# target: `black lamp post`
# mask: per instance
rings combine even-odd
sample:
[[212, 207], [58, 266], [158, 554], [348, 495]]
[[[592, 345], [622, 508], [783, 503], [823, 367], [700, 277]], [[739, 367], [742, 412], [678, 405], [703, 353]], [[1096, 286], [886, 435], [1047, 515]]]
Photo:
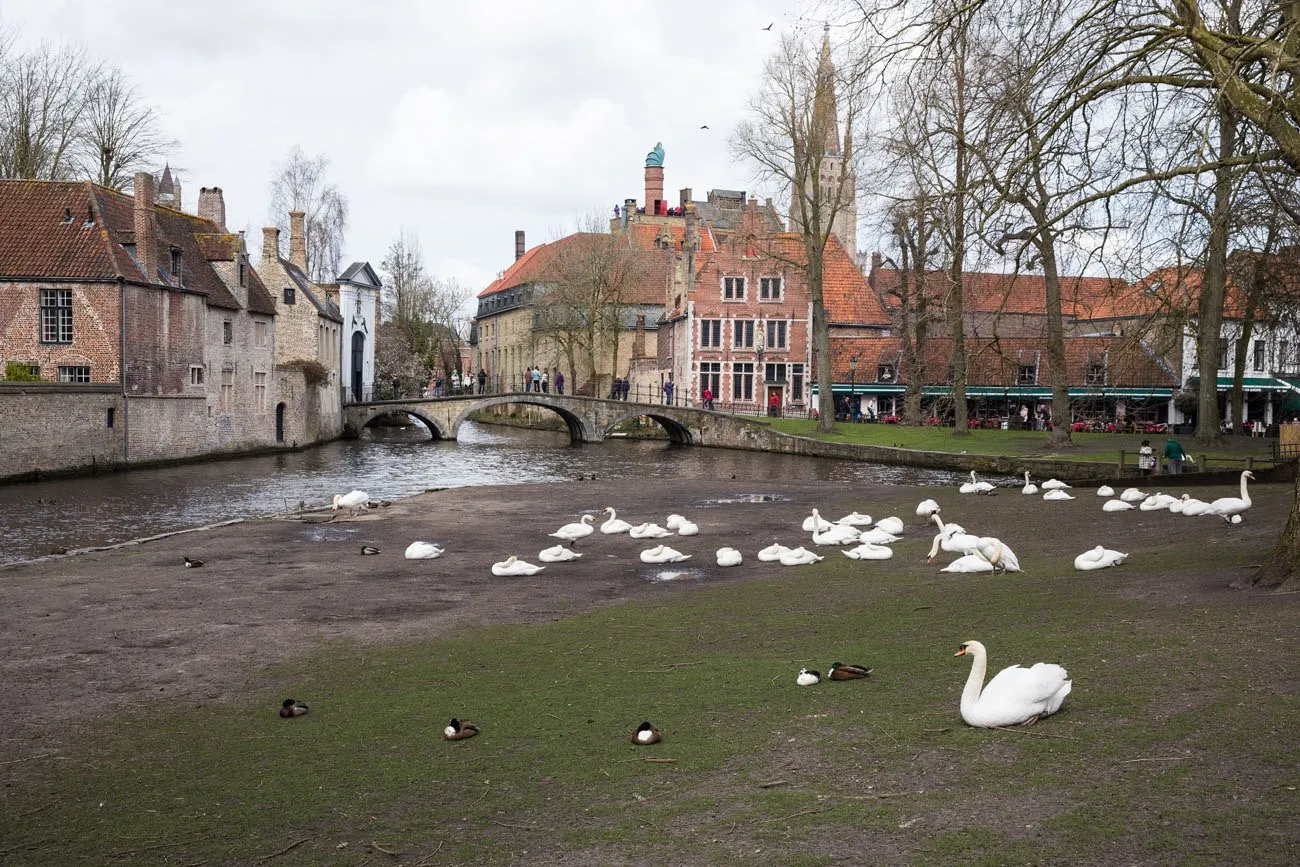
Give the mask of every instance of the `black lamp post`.
[[847, 421], [852, 421], [854, 416], [853, 409], [853, 403], [857, 400], [856, 391], [856, 372], [858, 360], [856, 356], [851, 356], [849, 360], [849, 365], [851, 377], [851, 387]]

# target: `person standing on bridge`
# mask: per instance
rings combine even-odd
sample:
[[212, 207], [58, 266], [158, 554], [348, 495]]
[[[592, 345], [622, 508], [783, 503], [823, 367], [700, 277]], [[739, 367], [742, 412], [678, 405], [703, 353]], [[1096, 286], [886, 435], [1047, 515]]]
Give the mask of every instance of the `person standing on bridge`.
[[541, 372], [541, 383], [542, 393], [549, 393], [549, 368]]
[[478, 387], [478, 392], [480, 395], [485, 393], [485, 391], [487, 376], [485, 369], [481, 368], [477, 375]]
[[555, 375], [555, 381], [556, 393], [562, 396], [564, 393], [564, 377], [562, 371], [557, 368]]
[[531, 374], [533, 393], [540, 393], [541, 389], [541, 382], [542, 376], [539, 366], [534, 365]]
[[623, 378], [621, 382], [621, 398], [623, 401], [627, 401], [630, 389], [630, 377], [628, 378]]
[[663, 384], [664, 398], [664, 404], [671, 405], [673, 401], [673, 393], [674, 385], [673, 381], [670, 379]]

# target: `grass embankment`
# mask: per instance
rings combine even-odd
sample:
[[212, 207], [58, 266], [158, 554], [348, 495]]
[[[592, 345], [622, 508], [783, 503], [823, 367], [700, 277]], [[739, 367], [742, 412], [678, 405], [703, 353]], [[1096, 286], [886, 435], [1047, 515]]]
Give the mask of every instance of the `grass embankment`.
[[[1136, 465], [1137, 454], [1143, 440], [1149, 440], [1157, 456], [1162, 456], [1168, 434], [1136, 434], [1077, 432], [1071, 434], [1071, 445], [1065, 448], [1053, 448], [1048, 434], [1034, 431], [977, 429], [957, 437], [949, 427], [837, 423], [831, 434], [818, 433], [815, 421], [803, 419], [763, 419], [779, 432], [831, 441], [897, 447], [936, 452], [969, 452], [973, 454], [1015, 455], [1096, 462], [1116, 462], [1121, 449], [1125, 452], [1127, 465]], [[1220, 444], [1204, 449], [1197, 447], [1191, 437], [1174, 437], [1201, 462], [1208, 460], [1211, 469], [1243, 468], [1247, 457], [1268, 463], [1272, 458], [1272, 440], [1246, 437], [1225, 437]]]
[[[337, 644], [267, 673], [242, 700], [214, 707], [171, 706], [91, 724], [74, 751], [9, 765], [0, 850], [7, 864], [251, 863], [277, 853], [276, 864], [619, 863], [859, 863], [1282, 864], [1294, 861], [1299, 716], [1288, 652], [1296, 621], [1290, 604], [1238, 595], [1227, 605], [1176, 594], [1152, 598], [1131, 568], [1079, 576], [1063, 556], [1016, 576], [938, 576], [909, 553], [891, 562], [863, 563], [839, 557], [752, 583], [671, 593], [671, 601], [619, 605], [549, 623], [488, 628], [401, 647]], [[1017, 732], [969, 729], [960, 720], [957, 703], [970, 663], [951, 654], [968, 637], [990, 647], [991, 669], [1045, 658], [1067, 665], [1076, 685], [1061, 714]], [[1204, 575], [1248, 563], [1251, 553], [1234, 544], [1189, 553], [1172, 534], [1148, 555], [1163, 567]], [[793, 677], [803, 664], [824, 671], [836, 660], [874, 666], [870, 680], [796, 688]], [[479, 738], [446, 744], [439, 732], [453, 714], [483, 725]], [[626, 736], [644, 718], [664, 729], [664, 744], [634, 748]], [[275, 716], [284, 693], [312, 704], [311, 714], [292, 721]]]

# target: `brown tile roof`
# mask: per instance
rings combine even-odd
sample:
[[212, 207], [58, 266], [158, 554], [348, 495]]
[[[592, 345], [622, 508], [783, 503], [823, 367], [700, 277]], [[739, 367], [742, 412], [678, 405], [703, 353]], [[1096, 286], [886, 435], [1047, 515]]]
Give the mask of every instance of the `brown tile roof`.
[[[996, 313], [1034, 315], [1046, 315], [1046, 292], [1043, 275], [1029, 274], [1001, 274], [985, 272], [963, 272], [963, 307], [969, 313]], [[1098, 318], [1095, 311], [1130, 294], [1130, 288], [1125, 281], [1109, 278], [1078, 276], [1061, 276], [1062, 313], [1081, 318]], [[875, 272], [875, 288], [890, 309], [896, 309], [900, 275], [895, 268], [877, 268]], [[927, 273], [926, 285], [933, 303], [945, 305], [948, 292], [946, 271], [932, 271]]]
[[194, 235], [197, 242], [207, 261], [234, 261], [238, 252], [238, 235], [230, 233], [219, 233], [213, 234], [203, 233]]
[[82, 183], [15, 180], [0, 181], [0, 275], [7, 277], [94, 279], [114, 280], [119, 273], [112, 257], [102, 220], [87, 221], [91, 211], [90, 185]]
[[[539, 245], [528, 250], [497, 279], [477, 296], [482, 298], [500, 291], [527, 284], [542, 282], [556, 274], [566, 260], [587, 255], [587, 249], [594, 251], [597, 246], [610, 243], [628, 243], [623, 237], [601, 233], [575, 233], [554, 241]], [[633, 285], [623, 298], [626, 303], [663, 304], [668, 278], [668, 251], [652, 249], [646, 250], [633, 248], [639, 260], [640, 268]]]
[[[669, 224], [633, 223], [628, 226], [628, 235], [640, 250], [653, 250], [655, 241], [665, 226], [672, 235], [675, 249], [681, 250], [685, 234], [685, 224]], [[697, 232], [700, 244], [699, 253], [711, 253], [717, 249], [716, 240], [708, 224], [697, 223]]]
[[[1090, 362], [1104, 362], [1107, 367], [1107, 387], [1173, 388], [1178, 386], [1177, 378], [1139, 341], [1128, 338], [1097, 337], [1093, 338], [1067, 338], [1065, 342], [1066, 366], [1071, 386], [1082, 386]], [[1019, 364], [1037, 364], [1037, 387], [1050, 387], [1052, 374], [1046, 341], [1040, 339], [1017, 338], [990, 340], [967, 340], [965, 344], [968, 361], [968, 384], [972, 386], [1015, 387]], [[901, 339], [897, 337], [881, 338], [844, 337], [831, 335], [832, 377], [837, 382], [855, 381], [863, 383], [876, 381], [877, 365], [882, 361], [895, 362], [899, 371], [898, 383], [908, 383], [911, 374], [901, 356]], [[953, 342], [947, 338], [927, 339], [924, 364], [924, 384], [947, 384]], [[849, 363], [851, 357], [858, 358], [857, 375], [851, 373]]]
[[890, 324], [890, 320], [877, 295], [872, 291], [863, 273], [840, 244], [837, 236], [831, 235], [824, 253], [823, 298], [830, 325], [868, 325], [886, 327]]
[[252, 264], [248, 263], [246, 269], [246, 277], [248, 297], [247, 309], [251, 312], [275, 316], [277, 312], [274, 300]]

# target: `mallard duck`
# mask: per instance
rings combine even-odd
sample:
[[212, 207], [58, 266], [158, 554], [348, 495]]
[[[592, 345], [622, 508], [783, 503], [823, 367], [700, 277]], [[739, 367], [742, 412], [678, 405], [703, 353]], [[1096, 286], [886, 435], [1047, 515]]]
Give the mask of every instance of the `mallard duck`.
[[757, 553], [757, 557], [760, 561], [767, 562], [775, 562], [780, 560], [783, 554], [789, 553], [792, 549], [775, 542], [773, 544], [761, 550]]
[[663, 538], [671, 534], [667, 529], [653, 522], [647, 522], [631, 527], [628, 532], [629, 536], [636, 539]]
[[576, 552], [561, 545], [555, 545], [555, 546], [541, 550], [538, 556], [540, 561], [547, 563], [571, 561], [583, 557], [582, 553]]
[[204, 566], [204, 561], [186, 556], [184, 558], [184, 566], [188, 568], [196, 568]]
[[1082, 571], [1089, 571], [1121, 565], [1127, 558], [1129, 554], [1105, 548], [1101, 544], [1076, 557], [1074, 561], [1074, 569]]
[[640, 551], [639, 559], [644, 563], [651, 564], [658, 564], [674, 562], [680, 562], [690, 559], [690, 555], [684, 554], [670, 547], [661, 544], [653, 548]]
[[556, 531], [547, 535], [560, 539], [568, 543], [571, 548], [578, 539], [591, 535], [594, 531], [594, 516], [587, 514], [581, 517], [580, 521], [564, 525]]
[[360, 549], [360, 554], [364, 556], [380, 554], [380, 549], [371, 545], [362, 545]]
[[717, 550], [716, 555], [716, 560], [719, 567], [732, 567], [741, 565], [743, 561], [743, 554], [738, 550], [731, 547], [724, 547]]
[[823, 557], [807, 550], [802, 547], [788, 550], [780, 556], [779, 561], [782, 565], [789, 566], [805, 565], [821, 561]]
[[336, 513], [341, 509], [347, 509], [353, 517], [368, 508], [370, 500], [368, 494], [359, 490], [354, 490], [346, 494], [337, 494], [333, 496], [331, 512]]
[[1211, 502], [1208, 514], [1220, 516], [1230, 523], [1239, 523], [1239, 521], [1232, 521], [1233, 517], [1239, 517], [1253, 505], [1247, 489], [1247, 480], [1255, 478], [1252, 472], [1248, 470], [1241, 473], [1240, 480], [1240, 497], [1226, 497], [1217, 499]]
[[453, 717], [443, 731], [443, 739], [450, 741], [461, 740], [471, 738], [477, 735], [480, 731], [479, 727], [474, 723], [467, 721], [462, 721]]
[[820, 672], [802, 667], [796, 679], [797, 685], [804, 686], [814, 685], [820, 682], [821, 678]]
[[503, 577], [532, 576], [543, 570], [547, 567], [532, 564], [518, 559], [517, 555], [510, 555], [507, 560], [492, 564], [491, 570], [494, 576]]
[[410, 560], [434, 559], [441, 556], [444, 552], [444, 549], [430, 542], [418, 541], [412, 543], [405, 549], [404, 558]]
[[829, 680], [844, 680], [859, 679], [867, 677], [871, 674], [872, 669], [863, 666], [850, 664], [843, 664], [835, 661], [832, 665], [828, 674]]
[[630, 742], [636, 745], [649, 745], [658, 743], [662, 741], [662, 734], [660, 730], [648, 721], [645, 721], [633, 731], [630, 737]]
[[1038, 663], [1029, 668], [1013, 665], [1002, 670], [988, 684], [983, 684], [987, 665], [987, 651], [979, 641], [968, 641], [960, 646], [955, 656], [970, 655], [973, 659], [971, 671], [961, 697], [960, 710], [963, 720], [970, 726], [989, 728], [1032, 724], [1042, 717], [1056, 712], [1071, 691], [1072, 683], [1065, 669], [1058, 664]]
[[291, 718], [301, 716], [309, 712], [309, 706], [290, 698], [285, 698], [281, 704], [279, 711], [280, 718]]
[[611, 506], [604, 508], [603, 513], [608, 513], [609, 518], [600, 525], [600, 530], [602, 534], [612, 535], [613, 534], [621, 534], [627, 532], [632, 526], [629, 522], [618, 518], [615, 509]]

